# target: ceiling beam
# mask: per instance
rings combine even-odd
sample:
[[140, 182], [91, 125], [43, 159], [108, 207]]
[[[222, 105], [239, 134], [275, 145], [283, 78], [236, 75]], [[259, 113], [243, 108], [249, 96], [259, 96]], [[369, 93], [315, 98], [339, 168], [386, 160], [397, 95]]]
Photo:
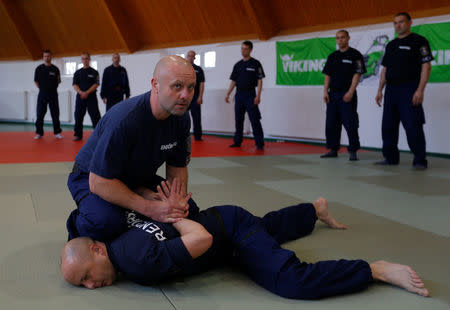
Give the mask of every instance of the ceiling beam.
[[138, 50], [142, 45], [138, 39], [139, 36], [133, 27], [133, 21], [131, 17], [127, 16], [126, 12], [120, 7], [121, 1], [109, 0], [102, 0], [103, 3], [108, 14], [115, 29], [119, 35], [122, 43], [128, 52], [128, 53], [132, 53]]
[[260, 40], [267, 40], [276, 35], [280, 31], [279, 26], [276, 22], [275, 17], [271, 14], [270, 9], [270, 0], [244, 0], [243, 3], [247, 16], [257, 32]]
[[20, 7], [16, 4], [14, 0], [0, 0], [0, 4], [10, 19], [15, 28], [16, 32], [26, 48], [28, 53], [33, 60], [37, 60], [42, 58], [42, 53], [43, 49], [40, 42], [39, 38], [33, 28], [32, 25]]

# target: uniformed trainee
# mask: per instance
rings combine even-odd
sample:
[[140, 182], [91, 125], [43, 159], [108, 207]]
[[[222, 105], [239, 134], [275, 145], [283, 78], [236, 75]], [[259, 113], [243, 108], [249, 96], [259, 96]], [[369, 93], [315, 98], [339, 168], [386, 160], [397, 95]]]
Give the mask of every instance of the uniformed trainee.
[[112, 64], [104, 69], [101, 86], [100, 96], [106, 105], [106, 111], [107, 111], [116, 104], [130, 97], [130, 90], [128, 77], [126, 69], [120, 65], [120, 54], [116, 53], [112, 55]]
[[159, 221], [170, 222], [186, 216], [189, 205], [179, 205], [170, 201], [157, 201], [155, 196], [151, 194], [163, 179], [155, 174], [162, 163], [166, 163], [166, 177], [169, 181], [177, 177], [187, 184], [188, 175], [187, 166], [190, 160], [190, 126], [189, 115], [185, 113], [194, 94], [195, 80], [195, 73], [190, 63], [178, 56], [168, 56], [161, 59], [156, 66], [152, 81], [152, 90], [118, 104], [105, 114], [86, 143], [76, 155], [74, 167], [68, 179], [68, 187], [77, 206], [68, 219], [67, 225], [74, 227], [69, 238], [84, 236], [103, 241], [115, 238], [128, 228], [123, 212], [129, 209]]
[[53, 131], [57, 139], [62, 139], [59, 115], [59, 105], [57, 89], [61, 81], [59, 68], [51, 63], [52, 58], [52, 54], [50, 50], [45, 50], [43, 53], [43, 57], [44, 63], [38, 66], [35, 70], [34, 79], [35, 83], [39, 90], [37, 101], [36, 112], [37, 115], [35, 124], [36, 128], [36, 135], [33, 139], [40, 139], [44, 134], [44, 118], [47, 111], [47, 105], [49, 107], [52, 119], [53, 127]]
[[250, 56], [253, 48], [252, 41], [244, 41], [241, 46], [242, 59], [234, 65], [230, 78], [231, 82], [225, 98], [225, 102], [229, 103], [229, 98], [232, 91], [236, 85], [235, 104], [235, 126], [234, 143], [229, 147], [240, 147], [243, 140], [243, 129], [245, 113], [247, 111], [251, 124], [255, 143], [258, 150], [264, 150], [264, 135], [261, 123], [261, 114], [259, 109], [259, 105], [261, 101], [262, 80], [265, 76], [263, 68], [259, 61]]
[[382, 165], [396, 165], [400, 162], [398, 143], [400, 121], [403, 125], [410, 149], [414, 155], [413, 167], [417, 169], [425, 169], [429, 166], [426, 157], [426, 145], [423, 127], [425, 120], [423, 107], [424, 91], [431, 72], [431, 62], [434, 58], [431, 52], [429, 43], [425, 37], [411, 32], [412, 19], [408, 13], [399, 13], [394, 18], [394, 27], [398, 37], [388, 43], [382, 63], [383, 67], [380, 76], [379, 88], [375, 99], [377, 104], [381, 106], [383, 88], [386, 84], [382, 122], [383, 160], [376, 163]]
[[83, 135], [83, 121], [87, 109], [94, 129], [101, 117], [98, 106], [98, 103], [96, 91], [99, 85], [99, 72], [90, 66], [90, 54], [86, 52], [81, 55], [82, 67], [76, 71], [73, 78], [73, 87], [77, 93], [76, 97], [74, 134], [74, 141], [78, 141], [82, 139]]
[[191, 103], [189, 107], [193, 122], [193, 127], [194, 139], [197, 141], [202, 141], [202, 135], [201, 112], [201, 106], [203, 103], [203, 96], [204, 90], [205, 78], [203, 70], [200, 66], [197, 66], [194, 62], [196, 55], [195, 51], [191, 50], [187, 54], [186, 58], [192, 65], [196, 74], [196, 84], [195, 89], [194, 96]]
[[359, 82], [361, 75], [366, 72], [365, 66], [362, 54], [357, 50], [349, 46], [350, 36], [346, 30], [341, 30], [336, 33], [336, 41], [338, 46], [338, 50], [330, 54], [322, 72], [325, 74], [324, 87], [324, 100], [326, 104], [326, 134], [327, 148], [331, 150], [320, 157], [324, 158], [337, 157], [340, 144], [342, 124], [346, 130], [349, 142], [348, 148], [349, 156], [349, 160], [353, 161], [358, 160], [356, 153], [360, 146], [358, 131], [359, 121], [357, 110], [357, 95], [356, 88]]
[[[317, 218], [333, 228], [346, 228], [346, 226], [338, 223], [329, 214], [326, 199], [320, 198], [313, 203], [300, 204], [270, 212], [261, 218], [254, 216], [243, 208], [231, 205], [217, 206], [202, 211], [189, 219], [183, 219], [173, 224], [167, 224], [143, 218], [131, 212], [126, 216], [130, 229], [114, 240], [103, 243], [87, 238], [78, 238], [71, 241], [64, 247], [61, 257], [61, 271], [65, 280], [74, 285], [81, 285], [91, 289], [113, 284], [117, 273], [121, 273], [124, 277], [142, 285], [155, 285], [178, 276], [187, 276], [207, 271], [213, 268], [229, 264], [236, 266], [258, 284], [275, 294], [283, 297], [295, 299], [318, 299], [330, 296], [357, 292], [365, 289], [374, 281], [387, 282], [426, 297], [428, 292], [418, 275], [408, 266], [379, 261], [370, 264], [362, 260], [331, 260], [312, 263], [302, 262], [293, 251], [281, 248], [280, 244], [311, 234]], [[165, 198], [174, 197], [172, 192], [175, 186]]]

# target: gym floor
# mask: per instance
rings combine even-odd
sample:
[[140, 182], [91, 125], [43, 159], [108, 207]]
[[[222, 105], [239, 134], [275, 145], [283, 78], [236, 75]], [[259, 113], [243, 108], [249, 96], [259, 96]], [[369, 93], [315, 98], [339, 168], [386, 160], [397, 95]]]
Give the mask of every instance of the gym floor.
[[325, 147], [283, 142], [267, 142], [265, 152], [256, 151], [252, 140], [246, 140], [241, 149], [228, 149], [231, 139], [205, 135], [203, 142], [193, 142], [192, 150], [193, 156], [189, 168], [189, 188], [201, 209], [220, 204], [233, 204], [242, 206], [259, 216], [269, 211], [301, 202], [309, 202], [321, 195], [328, 199], [331, 213], [340, 221], [351, 227], [345, 231], [333, 231], [318, 222], [312, 235], [283, 245], [297, 253], [301, 260], [311, 262], [328, 259], [359, 258], [371, 261], [383, 259], [410, 265], [421, 276], [431, 293], [432, 298], [424, 298], [386, 284], [374, 284], [361, 293], [311, 301], [292, 300], [281, 298], [265, 290], [232, 268], [222, 268], [203, 274], [154, 287], [144, 287], [122, 280], [115, 285], [94, 290], [71, 286], [64, 282], [59, 270], [59, 254], [67, 238], [64, 221], [75, 206], [65, 184], [76, 153], [84, 142], [72, 142], [70, 128], [63, 132], [64, 140], [56, 140], [48, 126], [43, 140], [33, 140], [33, 126], [18, 124], [0, 124], [0, 206], [3, 214], [0, 218], [0, 297], [2, 309], [144, 309], [278, 309], [410, 309], [450, 309], [450, 159], [430, 157], [428, 171], [416, 171], [411, 168], [412, 155], [402, 152], [400, 166], [381, 167], [371, 164], [382, 157], [380, 153], [365, 151], [359, 153], [360, 162], [349, 162], [345, 151], [336, 159], [320, 159], [318, 155], [325, 152]]

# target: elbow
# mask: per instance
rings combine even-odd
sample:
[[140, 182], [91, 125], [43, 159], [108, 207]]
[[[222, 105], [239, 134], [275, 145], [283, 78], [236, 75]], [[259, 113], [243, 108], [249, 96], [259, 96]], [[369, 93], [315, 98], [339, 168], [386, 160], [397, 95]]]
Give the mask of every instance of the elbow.
[[209, 232], [205, 230], [202, 234], [202, 237], [201, 244], [205, 245], [204, 246], [204, 251], [207, 251], [212, 245], [213, 241], [213, 237]]

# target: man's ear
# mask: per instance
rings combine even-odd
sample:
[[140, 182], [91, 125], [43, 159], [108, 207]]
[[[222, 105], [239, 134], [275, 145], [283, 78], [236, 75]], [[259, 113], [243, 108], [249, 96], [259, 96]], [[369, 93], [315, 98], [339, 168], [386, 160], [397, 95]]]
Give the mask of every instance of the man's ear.
[[151, 82], [152, 90], [156, 92], [157, 94], [159, 91], [159, 84], [158, 80], [154, 77], [155, 78], [152, 78]]
[[99, 243], [95, 242], [91, 244], [90, 244], [89, 248], [92, 255], [98, 255], [105, 256], [106, 254], [104, 247], [102, 247]]

